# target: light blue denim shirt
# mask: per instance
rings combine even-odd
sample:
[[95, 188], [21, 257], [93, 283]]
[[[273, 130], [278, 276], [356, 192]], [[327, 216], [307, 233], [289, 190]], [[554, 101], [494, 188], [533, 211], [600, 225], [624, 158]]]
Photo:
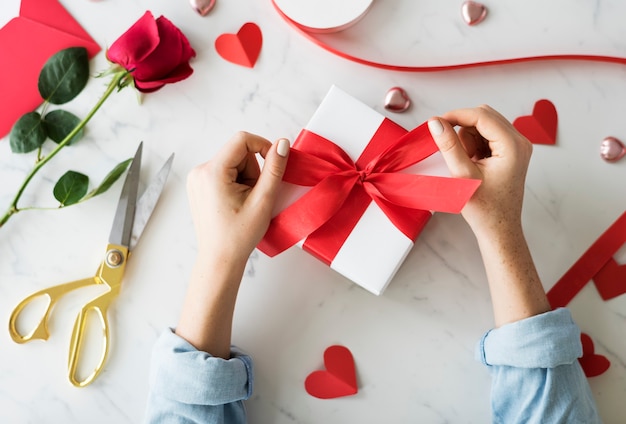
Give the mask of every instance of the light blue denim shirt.
[[[493, 423], [512, 424], [519, 423], [532, 424], [575, 423], [593, 424], [601, 422], [587, 381], [577, 360], [582, 354], [579, 329], [567, 309], [562, 308], [489, 331], [482, 338], [477, 347], [477, 358], [488, 367], [493, 377], [492, 396]], [[151, 385], [146, 414], [146, 423], [165, 423], [242, 424], [247, 421], [243, 400], [250, 398], [253, 387], [252, 359], [233, 346], [230, 360], [224, 360], [199, 351], [168, 329], [160, 337], [154, 348], [152, 362]]]
[[601, 423], [589, 385], [577, 358], [582, 356], [582, 345], [580, 339], [580, 330], [574, 322], [568, 309], [562, 308], [532, 317], [491, 330], [484, 335], [477, 346], [476, 356], [484, 364], [488, 366], [492, 376], [491, 400], [494, 423], [562, 424], [592, 424]]
[[243, 402], [251, 396], [253, 387], [253, 368], [252, 359], [233, 346], [231, 350], [231, 359], [227, 360], [214, 357], [205, 352], [196, 350], [192, 345], [175, 334], [171, 329], [166, 329], [159, 338], [153, 349], [150, 380], [150, 390], [145, 421], [149, 423], [178, 423], [231, 424], [246, 423], [246, 414]]

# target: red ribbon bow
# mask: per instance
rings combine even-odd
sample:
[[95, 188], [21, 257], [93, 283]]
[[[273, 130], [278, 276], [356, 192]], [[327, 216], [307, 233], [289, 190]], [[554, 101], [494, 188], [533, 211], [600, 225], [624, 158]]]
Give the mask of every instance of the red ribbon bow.
[[374, 136], [355, 163], [337, 144], [307, 130], [302, 131], [291, 149], [287, 168], [283, 180], [293, 184], [312, 187], [309, 191], [275, 217], [258, 248], [269, 256], [275, 256], [306, 237], [305, 249], [329, 265], [372, 200], [376, 203], [394, 225], [411, 240], [415, 239], [431, 215], [431, 211], [458, 213], [480, 185], [480, 180], [450, 178], [398, 173], [437, 152], [437, 148], [425, 123], [409, 132], [385, 118]]

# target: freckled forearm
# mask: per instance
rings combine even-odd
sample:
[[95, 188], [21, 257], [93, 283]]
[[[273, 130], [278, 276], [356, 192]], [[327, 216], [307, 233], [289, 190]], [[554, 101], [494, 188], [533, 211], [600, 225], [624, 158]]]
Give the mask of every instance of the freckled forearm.
[[513, 322], [549, 311], [550, 307], [520, 225], [509, 226], [506, 230], [496, 231], [477, 236], [478, 242], [484, 262], [492, 299], [495, 321], [498, 327], [507, 323]]
[[207, 352], [216, 357], [229, 358], [230, 352], [232, 323], [237, 294], [246, 262], [236, 261], [209, 255], [199, 254], [191, 276], [186, 298], [184, 303], [176, 333], [198, 349]]

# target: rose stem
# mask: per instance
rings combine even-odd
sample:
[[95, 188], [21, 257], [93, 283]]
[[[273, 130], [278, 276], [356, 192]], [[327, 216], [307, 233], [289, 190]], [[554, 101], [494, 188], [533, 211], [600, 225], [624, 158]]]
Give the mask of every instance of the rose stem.
[[70, 141], [89, 121], [119, 84], [120, 81], [128, 75], [128, 71], [125, 70], [115, 73], [106, 90], [99, 100], [91, 110], [75, 128], [58, 144], [56, 148], [35, 165], [25, 179], [19, 189], [5, 214], [0, 219], [0, 228], [10, 219], [8, 218], [20, 211], [17, 204], [29, 182], [40, 169], [66, 145], [70, 142]]

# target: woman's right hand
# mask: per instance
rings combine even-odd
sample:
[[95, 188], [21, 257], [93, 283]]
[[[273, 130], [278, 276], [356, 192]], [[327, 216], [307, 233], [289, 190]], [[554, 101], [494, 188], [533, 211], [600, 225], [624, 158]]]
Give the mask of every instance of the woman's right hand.
[[[497, 327], [548, 311], [550, 307], [523, 234], [521, 222], [521, 214], [526, 174], [532, 151], [532, 144], [523, 136], [500, 114], [488, 106], [481, 106], [476, 108], [455, 110], [429, 121], [429, 129], [449, 168], [453, 177], [473, 178], [483, 180], [481, 185], [461, 212], [476, 236], [483, 260], [493, 305], [495, 322]], [[461, 127], [458, 133], [453, 129], [456, 125]]]
[[[526, 173], [532, 152], [532, 144], [514, 128], [512, 124], [491, 107], [485, 105], [469, 109], [460, 109], [449, 112], [440, 117], [429, 120], [429, 129], [447, 164], [453, 177], [480, 179], [482, 184], [464, 208], [462, 214], [476, 235], [492, 236], [507, 231], [521, 229], [521, 214]], [[454, 126], [460, 126], [458, 133], [454, 130]]]

